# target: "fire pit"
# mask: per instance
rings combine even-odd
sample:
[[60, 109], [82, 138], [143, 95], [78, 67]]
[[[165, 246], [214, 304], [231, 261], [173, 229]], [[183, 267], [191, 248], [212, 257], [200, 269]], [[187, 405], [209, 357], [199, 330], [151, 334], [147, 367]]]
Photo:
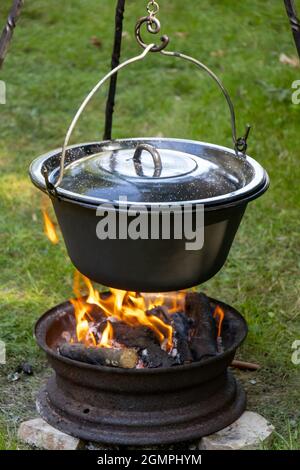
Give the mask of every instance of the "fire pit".
[[[168, 328], [162, 338], [155, 334], [155, 326], [159, 325], [158, 331], [163, 332], [162, 322], [154, 323], [153, 329], [139, 325], [133, 326], [123, 321], [115, 321], [106, 313], [106, 325], [98, 335], [99, 343], [92, 346], [91, 334], [96, 338], [95, 324], [99, 325], [99, 307], [93, 303], [87, 314], [80, 316], [86, 309], [88, 297], [66, 302], [51, 309], [41, 317], [36, 326], [36, 336], [39, 346], [46, 352], [48, 360], [55, 372], [38, 396], [38, 410], [42, 417], [53, 426], [67, 433], [84, 440], [125, 445], [138, 445], [182, 442], [210, 434], [225, 427], [235, 421], [245, 409], [245, 393], [228, 369], [235, 355], [236, 350], [246, 336], [247, 328], [245, 321], [235, 309], [221, 302], [197, 293], [181, 293], [176, 295], [175, 309], [180, 308], [185, 311], [169, 313], [172, 344], [168, 347]], [[178, 325], [179, 314], [189, 322], [187, 338], [188, 352], [182, 343], [184, 334]], [[158, 318], [162, 310], [167, 316], [167, 306], [171, 298], [164, 298], [164, 305], [148, 311], [147, 318]], [[116, 338], [109, 340], [107, 324], [116, 332], [117, 326], [123, 325], [121, 345]], [[137, 358], [125, 354], [125, 362], [120, 364], [120, 350], [124, 353], [129, 350], [138, 353]], [[106, 306], [113, 294], [106, 294], [100, 297]], [[156, 353], [151, 351], [151, 334]], [[149, 332], [148, 336], [140, 334], [143, 328]], [[128, 332], [133, 332], [133, 339], [128, 340]], [[131, 348], [124, 346], [126, 339]], [[157, 348], [162, 352], [160, 357]]]

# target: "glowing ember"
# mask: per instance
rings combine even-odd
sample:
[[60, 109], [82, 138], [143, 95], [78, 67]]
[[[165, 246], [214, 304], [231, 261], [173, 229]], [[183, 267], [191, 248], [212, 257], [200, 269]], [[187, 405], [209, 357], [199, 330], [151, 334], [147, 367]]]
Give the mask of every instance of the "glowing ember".
[[[169, 351], [173, 348], [173, 327], [158, 317], [148, 313], [153, 307], [163, 306], [167, 309], [168, 313], [175, 313], [176, 311], [183, 310], [185, 297], [185, 292], [180, 292], [165, 294], [142, 294], [133, 292], [114, 289], [110, 289], [110, 295], [101, 296], [99, 292], [94, 288], [90, 280], [76, 271], [74, 281], [74, 292], [77, 298], [71, 300], [74, 307], [76, 320], [76, 330], [77, 340], [89, 346], [92, 345], [98, 346], [113, 347], [113, 341], [114, 337], [113, 326], [109, 320], [102, 334], [100, 342], [97, 341], [89, 324], [94, 322], [91, 313], [94, 305], [98, 306], [107, 318], [123, 322], [132, 327], [139, 326], [145, 326], [149, 328], [154, 332], [160, 343], [162, 348]], [[83, 297], [82, 280], [84, 287], [88, 289], [88, 293], [87, 297]]]
[[214, 314], [213, 313], [214, 318], [218, 320], [218, 337], [221, 337], [222, 329], [222, 325], [224, 318], [224, 312], [222, 308], [218, 305], [217, 305], [215, 309]]

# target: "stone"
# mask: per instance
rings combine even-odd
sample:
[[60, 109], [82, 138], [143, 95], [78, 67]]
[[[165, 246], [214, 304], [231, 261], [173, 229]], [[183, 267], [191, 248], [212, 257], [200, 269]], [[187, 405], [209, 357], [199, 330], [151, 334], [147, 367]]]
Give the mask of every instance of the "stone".
[[242, 415], [236, 422], [220, 431], [208, 436], [202, 438], [198, 448], [201, 450], [258, 450], [262, 448], [262, 444], [266, 444], [271, 437], [271, 436], [275, 428], [263, 417], [257, 413], [249, 411], [245, 411]]
[[[190, 442], [188, 448], [193, 451], [197, 448], [200, 450], [257, 450], [262, 448], [262, 444], [266, 445], [272, 435], [274, 428], [264, 417], [254, 412], [246, 411], [236, 422], [220, 431], [208, 436], [202, 438], [199, 443]], [[85, 442], [81, 441], [58, 430], [49, 425], [42, 418], [36, 418], [22, 423], [19, 428], [18, 432], [18, 436], [20, 440], [28, 445], [47, 450], [75, 450], [79, 449], [94, 450], [117, 450], [118, 446]], [[178, 444], [169, 446], [150, 446], [149, 449], [158, 449], [164, 447], [169, 449], [178, 448]], [[126, 447], [129, 449], [135, 447]]]
[[49, 450], [76, 450], [79, 446], [80, 442], [79, 440], [60, 431], [54, 428], [40, 418], [37, 418], [21, 423], [18, 432], [18, 437], [22, 442], [40, 449]]

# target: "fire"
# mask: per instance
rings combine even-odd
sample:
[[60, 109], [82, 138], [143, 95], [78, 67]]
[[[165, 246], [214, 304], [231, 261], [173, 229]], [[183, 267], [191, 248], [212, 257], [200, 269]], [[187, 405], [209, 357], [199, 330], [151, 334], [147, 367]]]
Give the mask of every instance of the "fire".
[[103, 347], [111, 347], [113, 338], [113, 329], [112, 324], [108, 321], [107, 320], [107, 324], [102, 334], [102, 337], [100, 342], [100, 346]]
[[57, 244], [59, 243], [59, 239], [56, 230], [55, 226], [49, 215], [49, 214], [46, 208], [43, 203], [43, 207], [41, 208], [43, 216], [44, 224], [44, 232], [48, 238], [53, 244]]
[[[107, 320], [106, 326], [98, 343], [90, 325], [93, 321], [91, 314], [94, 305], [98, 306], [108, 319], [123, 322], [133, 327], [142, 325], [148, 327], [154, 332], [160, 343], [162, 348], [169, 351], [173, 348], [173, 330], [172, 325], [158, 317], [147, 312], [155, 307], [164, 306], [170, 314], [183, 309], [185, 296], [184, 291], [168, 294], [143, 294], [115, 289], [110, 289], [110, 295], [101, 296], [99, 292], [94, 287], [90, 280], [76, 271], [74, 279], [74, 292], [77, 298], [71, 300], [74, 307], [76, 320], [76, 330], [77, 340], [87, 345], [113, 347], [114, 332], [113, 329], [113, 322]], [[83, 297], [82, 283], [88, 292], [87, 296]]]
[[218, 319], [218, 337], [220, 337], [222, 332], [222, 325], [224, 318], [224, 312], [222, 308], [218, 305], [216, 307], [213, 315], [215, 319]]

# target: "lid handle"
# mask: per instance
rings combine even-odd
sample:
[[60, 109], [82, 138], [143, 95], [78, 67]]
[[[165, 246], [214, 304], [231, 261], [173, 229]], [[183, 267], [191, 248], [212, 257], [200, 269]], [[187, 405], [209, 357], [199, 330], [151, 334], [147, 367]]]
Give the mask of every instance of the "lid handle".
[[137, 145], [133, 158], [133, 160], [135, 167], [136, 172], [138, 176], [143, 177], [144, 175], [143, 169], [142, 167], [141, 156], [143, 151], [146, 151], [151, 154], [154, 164], [154, 170], [153, 177], [157, 177], [156, 178], [160, 176], [162, 171], [162, 161], [159, 153], [157, 149], [154, 147], [148, 144], [140, 143], [142, 144]]

